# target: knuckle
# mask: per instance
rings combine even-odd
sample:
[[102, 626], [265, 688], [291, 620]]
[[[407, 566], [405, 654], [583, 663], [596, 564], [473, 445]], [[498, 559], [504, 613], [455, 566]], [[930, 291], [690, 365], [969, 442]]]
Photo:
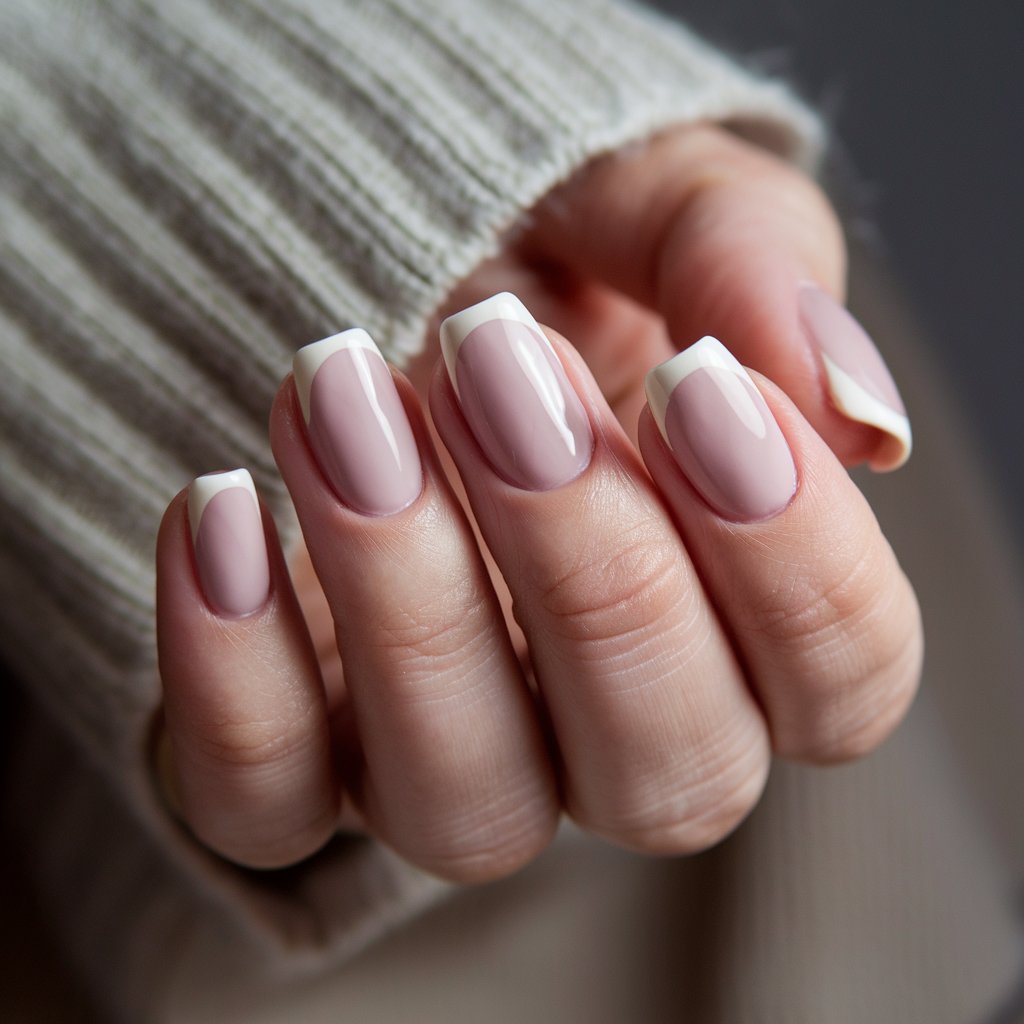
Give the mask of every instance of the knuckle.
[[769, 198], [766, 209], [792, 214], [794, 221], [811, 220], [819, 231], [823, 223], [831, 224], [841, 236], [840, 221], [823, 187], [810, 175], [761, 147], [751, 145], [730, 132], [710, 127], [682, 141], [690, 151], [684, 157], [684, 165], [692, 170], [683, 177], [684, 187], [681, 209], [686, 210], [704, 205], [717, 206], [720, 196], [723, 202], [732, 201], [734, 188], [763, 189]]
[[659, 533], [643, 523], [624, 537], [620, 537], [611, 556], [605, 548], [584, 550], [539, 591], [539, 602], [557, 635], [565, 641], [589, 645], [616, 642], [657, 629], [666, 615], [685, 600], [679, 569], [679, 557], [675, 547], [664, 543]]
[[393, 607], [375, 625], [374, 636], [364, 640], [364, 650], [372, 644], [376, 647], [374, 658], [383, 656], [391, 680], [393, 697], [414, 706], [438, 705], [465, 706], [492, 693], [496, 668], [495, 622], [499, 613], [477, 588], [471, 586], [472, 594], [449, 590], [413, 607]]
[[[735, 243], [735, 230], [745, 237], [754, 229], [768, 228], [772, 236], [784, 236], [795, 249], [814, 260], [825, 257], [836, 274], [845, 262], [845, 237], [839, 217], [823, 188], [812, 177], [763, 149], [755, 147], [728, 132], [715, 130], [699, 133], [684, 142], [688, 151], [683, 158], [684, 173], [671, 222], [673, 226], [663, 238], [662, 255], [688, 249], [690, 237], [712, 237], [716, 226], [730, 225], [729, 236]], [[740, 207], [748, 214], [740, 221], [736, 221], [737, 196], [744, 200]], [[673, 260], [662, 258], [654, 264], [668, 270], [673, 264]], [[663, 281], [661, 293], [672, 295], [672, 281]]]
[[414, 604], [407, 602], [389, 606], [378, 618], [376, 629], [376, 643], [411, 660], [431, 661], [449, 659], [458, 655], [471, 637], [477, 636], [479, 623], [486, 620], [485, 602], [474, 581], [458, 577], [441, 591]]
[[923, 636], [918, 606], [905, 579], [896, 587], [880, 586], [877, 562], [864, 557], [834, 585], [819, 589], [815, 596], [794, 600], [790, 589], [785, 609], [763, 610], [757, 636], [773, 648], [773, 661], [787, 666], [789, 701], [772, 713], [775, 750], [784, 756], [821, 764], [855, 759], [875, 749], [895, 728], [911, 704], [919, 682], [923, 655]]
[[313, 701], [307, 707], [282, 711], [282, 717], [240, 720], [235, 717], [210, 720], [204, 729], [172, 737], [171, 762], [181, 816], [199, 840], [226, 859], [248, 867], [271, 868], [295, 864], [317, 851], [333, 834], [337, 821], [336, 792], [325, 775], [323, 738], [319, 733], [319, 706]]
[[452, 597], [449, 591], [411, 609], [394, 608], [375, 630], [375, 638], [365, 641], [364, 650], [371, 642], [377, 646], [376, 658], [383, 654], [391, 682], [393, 698], [414, 707], [439, 706], [464, 707], [493, 695], [495, 673], [503, 671], [497, 652], [495, 624], [500, 614], [487, 598], [474, 588], [471, 601], [469, 595]]
[[287, 722], [277, 717], [258, 719], [244, 719], [232, 718], [213, 721], [205, 728], [192, 734], [189, 739], [190, 754], [198, 763], [220, 769], [238, 770], [257, 769], [265, 771], [285, 766], [298, 756], [302, 755], [309, 736], [315, 728], [315, 719], [319, 709], [312, 705]]
[[885, 548], [875, 545], [860, 546], [855, 538], [843, 543], [833, 543], [827, 560], [780, 567], [748, 602], [744, 614], [744, 628], [758, 648], [796, 664], [806, 661], [836, 662], [844, 650], [862, 656], [871, 651], [892, 626], [891, 607], [894, 595], [890, 559]]

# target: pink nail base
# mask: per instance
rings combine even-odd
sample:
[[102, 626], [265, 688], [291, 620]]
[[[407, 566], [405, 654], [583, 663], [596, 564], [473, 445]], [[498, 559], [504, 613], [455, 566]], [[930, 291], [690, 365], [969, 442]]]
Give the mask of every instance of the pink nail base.
[[682, 472], [710, 506], [726, 520], [749, 523], [771, 519], [789, 506], [797, 490], [797, 472], [789, 446], [765, 401], [745, 370], [717, 340], [707, 337], [650, 372], [647, 387], [652, 412], [666, 442]]
[[335, 352], [319, 369], [311, 387], [309, 435], [321, 466], [339, 497], [354, 510], [370, 516], [390, 516], [410, 506], [422, 491], [422, 469], [416, 443], [389, 370], [381, 357], [356, 350]]
[[348, 507], [366, 516], [386, 516], [398, 513], [416, 501], [423, 489], [423, 472], [416, 440], [388, 366], [367, 332], [356, 328], [300, 348], [294, 359], [295, 383], [312, 449], [320, 467], [338, 498]]
[[521, 302], [509, 293], [501, 293], [446, 319], [442, 327], [442, 346], [449, 373], [467, 423], [492, 467], [506, 482], [526, 490], [545, 491], [564, 486], [580, 476], [591, 462], [595, 441], [589, 418], [552, 346]]
[[210, 474], [193, 482], [189, 497], [189, 512], [192, 523], [193, 544], [200, 585], [207, 604], [222, 618], [244, 618], [257, 612], [266, 604], [270, 587], [269, 564], [260, 511], [250, 475], [243, 470], [220, 474]]

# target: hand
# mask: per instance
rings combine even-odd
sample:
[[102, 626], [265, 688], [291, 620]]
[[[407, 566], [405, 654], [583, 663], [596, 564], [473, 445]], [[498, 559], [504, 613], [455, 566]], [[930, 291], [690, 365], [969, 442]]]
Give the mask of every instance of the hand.
[[[899, 463], [910, 443], [904, 414], [879, 357], [840, 307], [845, 255], [835, 216], [814, 185], [784, 164], [716, 129], [700, 126], [666, 133], [642, 149], [599, 160], [545, 201], [507, 252], [465, 282], [443, 312], [507, 288], [576, 341], [578, 352], [553, 328], [540, 335], [510, 299], [483, 306], [485, 324], [462, 349], [473, 312], [444, 325], [459, 393], [433, 351], [411, 367], [461, 485], [457, 495], [433, 446], [415, 386], [357, 345], [320, 364], [311, 348], [281, 388], [271, 416], [271, 442], [309, 548], [286, 564], [269, 517], [235, 477], [207, 478], [183, 493], [171, 501], [158, 541], [158, 625], [172, 776], [181, 814], [202, 841], [233, 861], [262, 868], [294, 863], [313, 853], [341, 825], [363, 829], [427, 870], [461, 882], [510, 874], [545, 848], [563, 809], [585, 828], [633, 850], [671, 854], [700, 850], [725, 836], [756, 805], [772, 754], [822, 763], [856, 757], [877, 745], [903, 716], [917, 684], [923, 642], [914, 594], [843, 464], [868, 460], [882, 469]], [[719, 336], [753, 373], [748, 378], [709, 341], [693, 348], [652, 384], [654, 412], [643, 407], [646, 371], [708, 332]]]

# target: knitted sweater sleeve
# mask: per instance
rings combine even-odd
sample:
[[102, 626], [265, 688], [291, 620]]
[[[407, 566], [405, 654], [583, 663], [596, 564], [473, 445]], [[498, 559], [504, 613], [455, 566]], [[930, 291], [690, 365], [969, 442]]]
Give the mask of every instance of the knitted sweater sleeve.
[[642, 8], [604, 0], [7, 0], [0, 8], [0, 117], [5, 153], [0, 168], [0, 474], [0, 654], [42, 709], [22, 738], [27, 808], [46, 793], [46, 814], [24, 815], [25, 827], [49, 853], [41, 867], [56, 904], [78, 895], [77, 927], [93, 958], [130, 955], [105, 946], [120, 940], [101, 924], [131, 906], [135, 949], [214, 917], [280, 958], [305, 963], [350, 952], [439, 888], [368, 841], [339, 841], [308, 865], [275, 875], [250, 874], [217, 861], [181, 835], [152, 791], [145, 752], [159, 700], [154, 654], [152, 544], [161, 509], [185, 480], [219, 466], [246, 464], [282, 516], [287, 506], [264, 436], [269, 403], [295, 346], [354, 324], [366, 326], [398, 363], [417, 350], [426, 318], [454, 283], [495, 251], [517, 216], [589, 158], [674, 123], [714, 119], [809, 168], [820, 149], [820, 125], [782, 86], [743, 71], [681, 27]]

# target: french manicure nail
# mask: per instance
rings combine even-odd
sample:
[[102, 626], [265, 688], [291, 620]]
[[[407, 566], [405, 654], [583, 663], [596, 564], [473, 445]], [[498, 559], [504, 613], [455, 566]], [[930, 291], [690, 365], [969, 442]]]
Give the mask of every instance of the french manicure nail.
[[578, 477], [590, 462], [595, 441], [587, 415], [552, 346], [519, 298], [506, 291], [448, 317], [441, 325], [441, 344], [445, 363], [464, 415], [478, 443], [498, 474], [511, 484], [532, 491], [549, 490], [563, 485]]
[[393, 514], [409, 506], [420, 494], [423, 484], [422, 468], [415, 439], [389, 369], [375, 344], [365, 330], [355, 328], [307, 345], [294, 354], [293, 367], [296, 389], [312, 447], [320, 466], [340, 500], [362, 514], [381, 516]]
[[821, 288], [811, 282], [803, 282], [799, 287], [798, 303], [801, 322], [805, 331], [820, 353], [832, 402], [846, 418], [878, 428], [888, 436], [890, 442], [882, 448], [872, 464], [877, 469], [896, 469], [909, 458], [912, 442], [910, 423], [904, 406], [890, 372], [872, 340], [852, 315]]
[[796, 490], [796, 469], [788, 444], [765, 401], [744, 368], [721, 343], [709, 335], [649, 372], [646, 381], [648, 402], [657, 426], [685, 476], [714, 509], [729, 520], [748, 522], [767, 519], [781, 512], [790, 502]]
[[240, 618], [258, 611], [265, 604], [269, 591], [269, 565], [260, 509], [251, 475], [244, 468], [231, 471], [207, 474], [196, 478], [190, 486], [188, 496], [188, 512], [195, 555], [201, 587], [208, 604], [223, 617]]

